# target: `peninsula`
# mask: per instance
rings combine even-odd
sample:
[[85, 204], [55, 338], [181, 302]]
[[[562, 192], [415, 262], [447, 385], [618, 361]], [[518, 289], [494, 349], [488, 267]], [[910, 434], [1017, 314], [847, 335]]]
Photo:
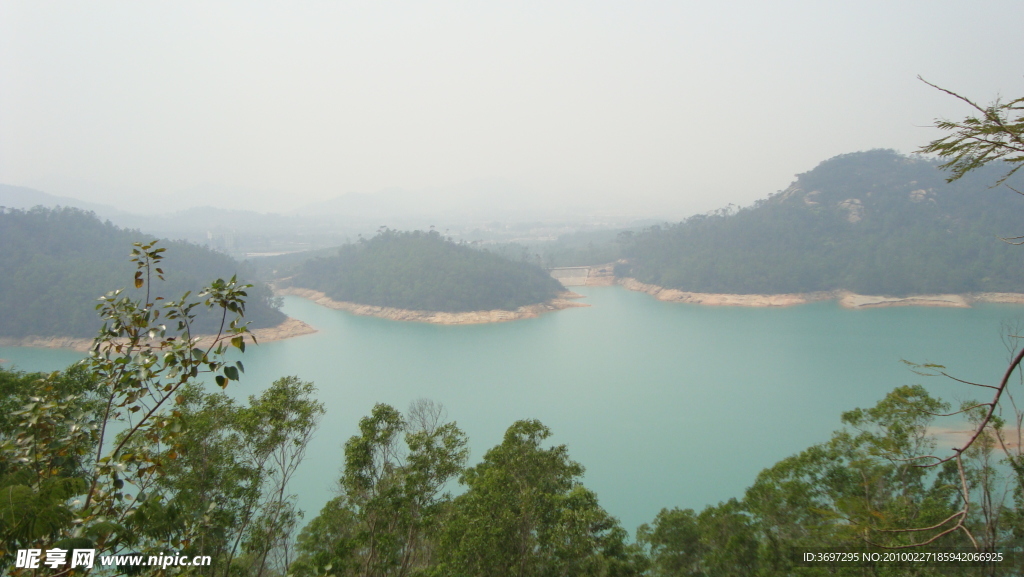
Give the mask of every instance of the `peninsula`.
[[445, 324], [471, 324], [506, 321], [536, 317], [541, 313], [585, 305], [575, 302], [582, 295], [566, 292], [563, 286], [543, 269], [530, 263], [512, 260], [462, 243], [456, 243], [433, 231], [400, 232], [385, 229], [373, 238], [340, 247], [336, 255], [304, 261], [290, 275], [275, 282], [277, 293], [300, 296], [332, 308], [390, 319]]
[[[51, 209], [38, 207], [28, 210], [0, 209], [0, 271], [0, 346], [67, 348], [84, 351], [89, 349], [102, 322], [95, 310], [98, 296], [131, 284], [137, 266], [127, 258], [134, 242], [150, 242], [154, 237], [101, 221], [92, 213], [72, 208]], [[248, 285], [245, 318], [259, 343], [314, 332], [312, 327], [281, 312], [269, 286], [256, 280], [248, 265], [205, 247], [182, 241], [161, 241], [163, 260], [153, 278], [154, 295], [176, 300], [188, 291], [195, 293], [215, 279], [235, 277]], [[215, 335], [220, 324], [220, 316], [197, 308], [193, 330], [200, 335]], [[123, 295], [141, 299], [142, 293], [129, 285]]]
[[[835, 297], [847, 307], [891, 306], [901, 304], [964, 306], [980, 301], [1016, 299], [1005, 295], [1024, 290], [1024, 249], [999, 239], [1024, 235], [1024, 200], [1007, 187], [991, 188], [1006, 173], [1003, 166], [984, 167], [950, 184], [935, 160], [901, 155], [891, 150], [875, 150], [835, 156], [798, 177], [788, 188], [743, 208], [734, 207], [618, 236], [622, 259], [615, 267], [615, 276], [622, 282], [666, 300], [723, 304], [755, 303], [759, 306], [778, 306]], [[1024, 191], [1024, 172], [1007, 179], [1006, 186]], [[748, 295], [742, 298], [710, 297], [706, 295]]]
[[277, 294], [302, 297], [327, 308], [346, 311], [361, 316], [374, 316], [391, 320], [419, 322], [450, 325], [479, 324], [510, 321], [537, 317], [544, 313], [575, 307], [586, 307], [590, 305], [575, 301], [583, 296], [570, 291], [562, 291], [557, 297], [541, 303], [521, 306], [513, 310], [496, 309], [488, 310], [453, 312], [414, 310], [363, 304], [333, 300], [323, 292], [295, 287], [278, 289]]

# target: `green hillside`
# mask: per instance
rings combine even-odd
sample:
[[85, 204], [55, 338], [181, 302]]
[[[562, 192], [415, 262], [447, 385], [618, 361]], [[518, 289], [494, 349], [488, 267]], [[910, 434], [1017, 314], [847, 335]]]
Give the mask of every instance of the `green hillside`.
[[[742, 294], [850, 290], [858, 293], [903, 296], [911, 294], [1024, 291], [1024, 249], [998, 239], [1024, 234], [1024, 198], [1003, 187], [989, 188], [1007, 171], [1001, 166], [985, 167], [951, 184], [933, 160], [904, 156], [888, 149], [839, 155], [804, 173], [788, 188], [739, 211], [696, 216], [676, 224], [649, 228], [637, 234], [622, 234], [623, 253], [630, 264], [618, 266], [617, 273], [648, 283], [687, 291]], [[1007, 184], [1024, 191], [1021, 177]]]
[[516, 262], [491, 253], [451, 242], [436, 232], [402, 232], [386, 230], [371, 239], [341, 247], [335, 256], [311, 259], [302, 263], [290, 282], [293, 286], [319, 290], [335, 300], [415, 310], [457, 312], [500, 309], [513, 310], [521, 306], [544, 302], [556, 296], [564, 288], [539, 267], [523, 262]]
[[[7, 209], [0, 211], [0, 309], [0, 337], [54, 336], [93, 337], [101, 324], [94, 307], [99, 296], [111, 290], [131, 285], [135, 266], [128, 259], [133, 242], [148, 242], [154, 239], [137, 231], [123, 229], [101, 221], [92, 213], [73, 208], [47, 209], [39, 207], [27, 211]], [[252, 278], [245, 266], [224, 255], [190, 243], [165, 241], [159, 245], [167, 248], [162, 266], [166, 281], [155, 284], [155, 290], [163, 297], [177, 299], [186, 291], [197, 291], [217, 278], [228, 278], [235, 274], [241, 279]], [[287, 318], [275, 307], [269, 287], [261, 283], [249, 290], [246, 317], [254, 328], [273, 326]], [[201, 332], [215, 332], [220, 318], [200, 317], [195, 328]]]

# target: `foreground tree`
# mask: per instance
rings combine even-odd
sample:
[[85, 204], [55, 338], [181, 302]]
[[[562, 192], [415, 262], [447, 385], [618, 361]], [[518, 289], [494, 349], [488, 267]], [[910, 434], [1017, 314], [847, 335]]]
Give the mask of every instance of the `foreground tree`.
[[[801, 554], [806, 551], [876, 551], [913, 546], [927, 538], [937, 551], [973, 549], [972, 535], [985, 534], [986, 516], [979, 505], [963, 515], [962, 506], [971, 494], [982, 495], [994, 472], [981, 455], [964, 456], [964, 476], [952, 462], [941, 468], [925, 468], [915, 465], [919, 457], [935, 452], [936, 440], [930, 429], [935, 413], [949, 408], [918, 385], [897, 388], [873, 407], [843, 413], [844, 429], [835, 432], [830, 440], [781, 461], [761, 472], [741, 501], [731, 500], [702, 510], [663, 509], [651, 524], [638, 529], [638, 542], [650, 552], [652, 576], [687, 576], [691, 577], [757, 575], [764, 577], [807, 575], [937, 576], [1014, 574], [1010, 564], [984, 567], [960, 563], [945, 564], [841, 563], [831, 566], [800, 565]], [[1000, 545], [1006, 545], [1006, 530], [997, 530]]]
[[756, 575], [760, 564], [758, 540], [752, 517], [741, 502], [732, 499], [716, 506], [708, 506], [699, 515], [690, 509], [663, 509], [655, 519], [653, 525], [643, 524], [637, 531], [637, 542], [648, 549], [651, 561], [650, 576], [655, 577], [673, 577], [713, 575], [722, 577]]
[[[230, 346], [244, 351], [247, 326], [242, 322], [248, 285], [218, 279], [191, 300], [189, 292], [177, 301], [166, 301], [152, 291], [154, 277], [163, 279], [160, 263], [164, 249], [151, 244], [136, 244], [131, 256], [136, 265], [134, 287], [145, 290], [144, 299], [130, 299], [120, 289], [102, 296], [97, 307], [104, 321], [88, 358], [80, 367], [91, 390], [75, 389], [57, 373], [33, 382], [27, 404], [5, 424], [0, 470], [0, 569], [10, 574], [86, 574], [85, 568], [71, 569], [69, 563], [49, 568], [11, 568], [15, 550], [94, 549], [97, 556], [135, 551], [179, 551], [189, 546], [197, 526], [181, 528], [158, 488], [170, 465], [187, 447], [179, 404], [184, 403], [183, 389], [203, 375], [212, 375], [220, 387], [239, 378], [243, 364], [226, 362], [223, 355]], [[200, 308], [218, 311], [220, 321], [217, 333], [205, 341], [193, 332], [193, 323]], [[177, 326], [169, 331], [165, 322]]]
[[432, 564], [437, 532], [451, 497], [442, 491], [446, 483], [461, 472], [468, 457], [467, 438], [455, 423], [445, 421], [442, 407], [430, 401], [420, 400], [413, 404], [407, 417], [385, 403], [376, 405], [370, 415], [360, 420], [360, 435], [354, 436], [345, 444], [345, 468], [340, 483], [342, 494], [330, 502], [300, 534], [298, 546], [301, 556], [294, 568], [296, 575], [406, 576], [424, 570]]
[[[912, 531], [920, 537], [913, 544], [927, 544], [953, 532], [963, 531], [975, 546], [990, 550], [1000, 540], [997, 527], [1000, 516], [1018, 520], [1020, 515], [1000, 513], [1001, 503], [992, 501], [994, 470], [990, 464], [993, 447], [1000, 447], [1014, 473], [1014, 488], [1019, 502], [1024, 501], [1024, 464], [1019, 442], [1015, 447], [1009, 440], [1003, 426], [1005, 422], [1004, 411], [1016, 428], [1008, 434], [1020, 440], [1024, 413], [1014, 401], [1009, 387], [1015, 380], [1024, 383], [1020, 368], [1024, 355], [1024, 347], [1019, 346], [1020, 331], [1005, 331], [1010, 353], [1009, 363], [998, 382], [991, 384], [969, 382], [949, 374], [944, 366], [933, 364], [911, 364], [917, 373], [928, 376], [942, 376], [964, 384], [992, 390], [990, 401], [964, 403], [960, 410], [947, 414], [965, 416], [974, 428], [968, 438], [945, 455], [933, 453], [914, 457], [914, 467], [927, 468], [955, 466], [961, 481], [961, 506], [953, 516], [934, 526], [917, 527]], [[1024, 97], [1004, 102], [998, 99], [986, 106], [979, 105], [969, 98], [921, 79], [927, 84], [966, 103], [976, 112], [960, 121], [936, 120], [935, 127], [950, 133], [920, 148], [918, 152], [935, 154], [948, 161], [941, 167], [952, 171], [948, 181], [952, 182], [984, 166], [1003, 161], [1009, 169], [993, 186], [1001, 185], [1024, 166]], [[972, 517], [969, 478], [980, 488], [982, 516], [985, 520], [981, 530], [981, 539], [976, 538], [968, 523]], [[972, 473], [965, 464], [969, 458], [981, 463], [980, 470]], [[1002, 240], [1020, 245], [1024, 237], [1013, 237]], [[1024, 191], [1009, 187], [1020, 195]]]
[[459, 481], [467, 486], [467, 492], [455, 499], [440, 544], [440, 562], [434, 569], [434, 575], [515, 576], [554, 575], [639, 575], [644, 567], [639, 549], [627, 543], [627, 533], [598, 504], [596, 495], [578, 482], [584, 471], [582, 465], [570, 459], [565, 444], [544, 449], [543, 443], [552, 433], [537, 420], [517, 421], [506, 432], [503, 442], [486, 453], [481, 463], [467, 470]]
[[286, 573], [292, 559], [292, 536], [301, 512], [296, 509], [293, 496], [287, 489], [323, 412], [323, 404], [315, 400], [315, 387], [294, 377], [284, 377], [276, 381], [259, 396], [250, 396], [248, 405], [239, 405], [225, 394], [206, 394], [200, 385], [191, 385], [180, 394], [185, 399], [178, 405], [184, 430], [177, 458], [170, 460], [156, 486], [167, 499], [166, 507], [179, 522], [171, 530], [192, 530], [190, 541], [182, 553], [190, 555], [210, 555], [214, 564], [194, 571], [203, 575], [227, 575], [232, 571], [257, 576], [270, 572]]

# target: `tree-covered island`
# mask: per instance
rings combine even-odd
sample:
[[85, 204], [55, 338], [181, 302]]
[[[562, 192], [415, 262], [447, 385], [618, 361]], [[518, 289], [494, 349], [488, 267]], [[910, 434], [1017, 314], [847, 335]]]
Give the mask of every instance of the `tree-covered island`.
[[[541, 311], [574, 306], [564, 299], [564, 287], [543, 269], [531, 263], [514, 261], [484, 250], [453, 242], [434, 231], [416, 231], [406, 232], [384, 229], [374, 237], [340, 247], [334, 256], [311, 259], [301, 263], [290, 277], [277, 283], [282, 292], [307, 296], [319, 293], [324, 304], [335, 304], [361, 314], [372, 314], [405, 320], [421, 320], [431, 322], [484, 322], [534, 316]], [[473, 320], [466, 316], [485, 311], [497, 314]], [[464, 315], [444, 318], [445, 314]], [[364, 310], [358, 307], [377, 307]], [[414, 311], [423, 314], [408, 315]]]

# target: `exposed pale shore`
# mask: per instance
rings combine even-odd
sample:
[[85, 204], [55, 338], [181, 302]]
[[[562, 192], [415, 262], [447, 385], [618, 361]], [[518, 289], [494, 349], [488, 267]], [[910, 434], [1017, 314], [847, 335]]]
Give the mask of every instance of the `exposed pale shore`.
[[[945, 447], [960, 447], [974, 435], [977, 430], [971, 429], [947, 427], [929, 426], [926, 433], [940, 442], [940, 450]], [[990, 429], [986, 432], [997, 450], [1019, 451], [1024, 445], [1024, 430], [1011, 427], [1006, 427], [1002, 432], [1003, 443], [1000, 443], [994, 433]]]
[[[90, 338], [56, 337], [47, 337], [29, 336], [20, 338], [6, 337], [0, 337], [0, 346], [22, 347], [57, 348], [74, 350], [84, 352], [90, 350], [94, 341]], [[315, 328], [300, 320], [289, 317], [278, 326], [254, 329], [251, 330], [258, 343], [280, 340], [317, 332]], [[201, 335], [198, 345], [203, 348], [211, 345], [215, 337], [211, 335]], [[252, 344], [252, 335], [245, 337], [248, 343]]]
[[941, 295], [917, 295], [905, 297], [897, 297], [861, 295], [846, 291], [838, 291], [780, 294], [724, 294], [687, 292], [643, 283], [632, 278], [620, 278], [617, 283], [628, 289], [647, 293], [662, 301], [720, 306], [779, 307], [791, 306], [826, 300], [837, 300], [841, 307], [855, 309], [900, 306], [929, 306], [967, 308], [973, 303], [983, 302], [1024, 304], [1024, 294], [1014, 293], [974, 293], [962, 295], [949, 294]]
[[536, 317], [543, 313], [575, 307], [585, 307], [590, 305], [573, 301], [583, 296], [569, 291], [562, 292], [559, 297], [543, 303], [520, 307], [514, 311], [500, 310], [473, 311], [456, 313], [412, 310], [361, 304], [334, 300], [319, 291], [296, 287], [276, 288], [276, 294], [298, 296], [312, 301], [328, 308], [343, 310], [362, 316], [374, 316], [391, 320], [422, 322], [450, 325], [478, 324], [509, 321]]

